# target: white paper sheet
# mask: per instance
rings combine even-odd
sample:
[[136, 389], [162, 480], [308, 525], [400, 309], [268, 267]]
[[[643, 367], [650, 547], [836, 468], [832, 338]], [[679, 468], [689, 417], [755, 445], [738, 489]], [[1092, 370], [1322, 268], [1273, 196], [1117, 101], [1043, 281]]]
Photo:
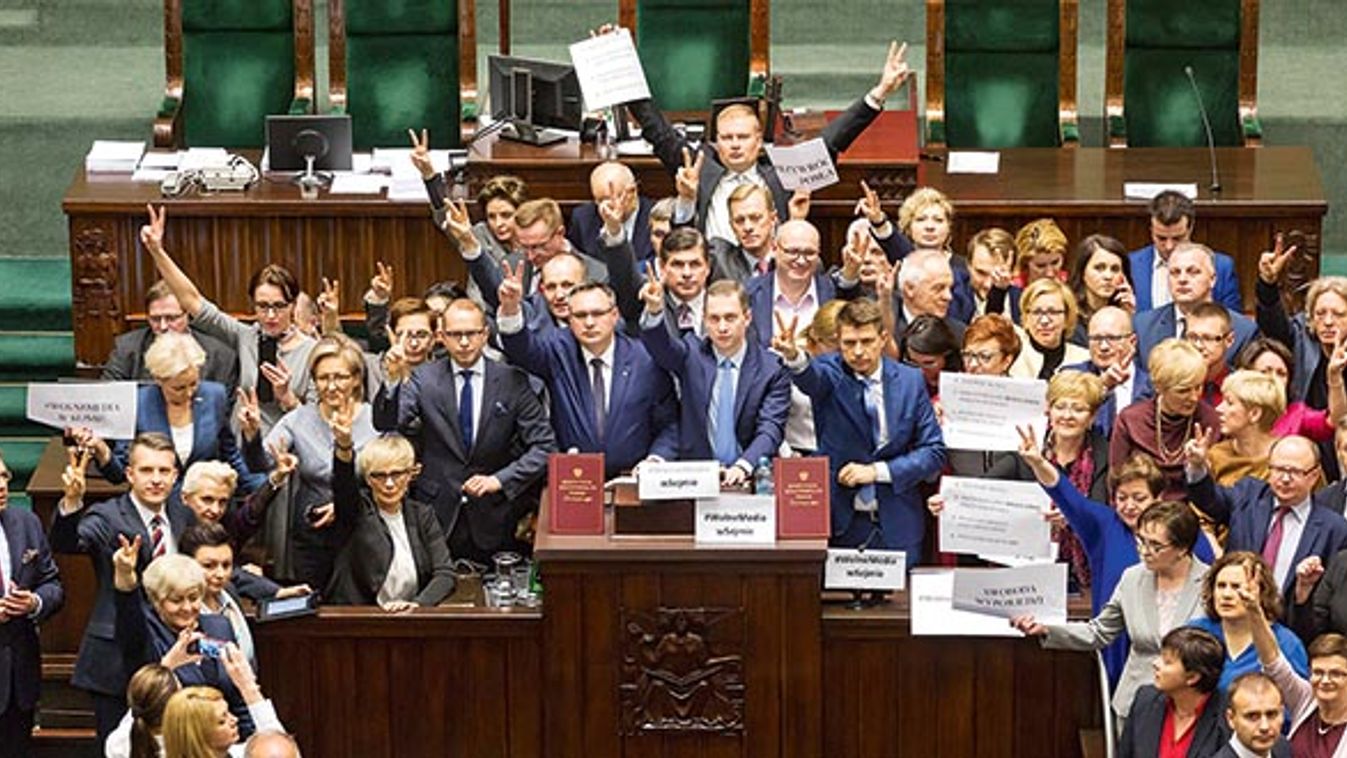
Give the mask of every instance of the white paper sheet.
[[1045, 563], [1020, 567], [999, 569], [961, 568], [954, 571], [952, 605], [956, 609], [1004, 619], [1022, 615], [1031, 615], [1040, 623], [1048, 624], [1065, 623], [1067, 616], [1067, 565], [1063, 563]]
[[909, 575], [910, 633], [916, 636], [1021, 637], [1021, 633], [1011, 627], [1005, 619], [955, 609], [952, 604], [954, 572], [949, 569], [916, 568]]
[[569, 49], [587, 111], [592, 111], [623, 103], [650, 98], [650, 92], [641, 63], [629, 31], [624, 28], [614, 33], [598, 35], [571, 45]]
[[94, 434], [107, 440], [126, 440], [135, 437], [138, 386], [136, 382], [103, 382], [99, 383], [32, 383], [28, 384], [26, 416], [30, 420], [57, 428], [74, 427], [89, 427]]
[[351, 172], [334, 172], [333, 179], [329, 192], [334, 195], [378, 195], [388, 183], [389, 179], [386, 175], [372, 174], [358, 174]]
[[944, 422], [942, 428], [946, 446], [952, 449], [1006, 451], [1019, 450], [1020, 440], [1016, 427], [1031, 425], [1040, 436], [1044, 433], [1047, 383], [1041, 380], [942, 372], [940, 376], [940, 399]]
[[997, 174], [999, 170], [1000, 153], [992, 151], [952, 151], [947, 154], [946, 174]]
[[1036, 482], [1008, 481], [947, 476], [942, 477], [940, 491], [944, 501], [944, 509], [938, 518], [940, 551], [964, 554], [990, 554], [1052, 560], [1051, 526], [1043, 517], [1051, 507], [1051, 500]]
[[766, 149], [784, 189], [791, 191], [801, 188], [814, 191], [836, 184], [839, 180], [835, 166], [822, 139], [816, 138], [795, 145], [782, 147], [768, 144]]
[[1176, 191], [1191, 199], [1197, 199], [1197, 183], [1168, 183], [1146, 182], [1124, 182], [1124, 198], [1131, 200], [1150, 200], [1163, 191]]

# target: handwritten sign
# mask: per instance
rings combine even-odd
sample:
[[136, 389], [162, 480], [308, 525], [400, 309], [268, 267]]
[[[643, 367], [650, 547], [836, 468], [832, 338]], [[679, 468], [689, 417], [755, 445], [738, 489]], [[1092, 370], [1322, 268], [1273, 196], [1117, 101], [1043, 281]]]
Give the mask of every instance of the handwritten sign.
[[586, 109], [592, 111], [628, 102], [651, 98], [650, 92], [641, 63], [629, 31], [625, 28], [609, 34], [601, 34], [573, 44], [569, 48], [572, 63], [575, 68]]
[[952, 604], [955, 609], [1008, 619], [1022, 615], [1032, 615], [1040, 623], [1066, 623], [1067, 565], [1063, 562], [1002, 569], [956, 569], [954, 573]]
[[138, 390], [136, 382], [109, 382], [105, 383], [32, 383], [28, 385], [27, 404], [27, 419], [58, 428], [73, 427], [89, 427], [95, 435], [104, 439], [127, 440], [135, 437], [137, 396]]
[[696, 503], [696, 517], [695, 540], [698, 544], [716, 545], [737, 544], [773, 544], [776, 538], [776, 499], [770, 495], [755, 495], [727, 494], [713, 499], [698, 499]]
[[913, 636], [1022, 637], [1020, 633], [1009, 625], [1006, 620], [992, 616], [955, 609], [952, 604], [954, 573], [951, 569], [917, 568], [912, 572], [909, 579], [910, 631]]
[[906, 585], [906, 555], [904, 551], [879, 550], [829, 549], [826, 556], [824, 585], [826, 589], [857, 590], [902, 591]]
[[942, 477], [941, 492], [945, 505], [939, 519], [939, 543], [941, 551], [956, 553], [1005, 555], [1052, 560], [1051, 528], [1043, 516], [1051, 507], [1051, 500], [1036, 482], [1007, 481], [958, 477]]
[[791, 146], [766, 145], [767, 152], [784, 189], [791, 191], [798, 189], [816, 191], [839, 182], [839, 177], [826, 145], [820, 137]]
[[720, 495], [720, 465], [715, 461], [652, 462], [641, 463], [638, 473], [638, 495], [641, 500], [656, 500], [714, 498]]
[[1020, 442], [1016, 426], [1033, 425], [1041, 434], [1046, 426], [1045, 416], [1047, 383], [1041, 380], [942, 372], [940, 376], [940, 397], [944, 420], [942, 430], [946, 446], [950, 449], [1008, 451], [1018, 450]]

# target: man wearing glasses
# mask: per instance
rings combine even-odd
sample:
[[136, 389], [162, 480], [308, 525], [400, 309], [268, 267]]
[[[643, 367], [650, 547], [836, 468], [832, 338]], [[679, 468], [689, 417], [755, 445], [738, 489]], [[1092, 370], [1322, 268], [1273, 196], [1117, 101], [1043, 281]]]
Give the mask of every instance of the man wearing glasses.
[[433, 505], [453, 556], [488, 563], [494, 552], [519, 549], [515, 536], [516, 522], [536, 508], [548, 454], [558, 449], [541, 403], [522, 370], [486, 358], [483, 353], [488, 337], [486, 317], [479, 305], [465, 298], [453, 301], [444, 312], [437, 335], [448, 356], [425, 364], [404, 376], [393, 377], [374, 402], [373, 423], [379, 431], [399, 431], [414, 442], [425, 465], [412, 486], [412, 499]]
[[206, 362], [201, 370], [201, 379], [225, 385], [231, 398], [238, 383], [238, 359], [235, 351], [217, 339], [199, 331], [190, 329], [188, 316], [167, 284], [162, 280], [157, 282], [146, 292], [145, 301], [148, 326], [132, 330], [119, 335], [99, 377], [104, 380], [149, 382], [153, 379], [144, 365], [144, 354], [157, 336], [167, 332], [190, 333], [206, 352]]
[[1222, 399], [1221, 385], [1230, 371], [1230, 351], [1235, 339], [1229, 312], [1221, 305], [1211, 301], [1195, 305], [1187, 315], [1184, 337], [1201, 352], [1207, 364], [1207, 371], [1203, 383], [1203, 400], [1214, 407], [1220, 404]]
[[[1185, 336], [1192, 325], [1188, 322], [1194, 308], [1203, 303], [1213, 302], [1213, 294], [1217, 279], [1215, 255], [1209, 247], [1195, 243], [1182, 243], [1168, 256], [1168, 282], [1173, 302], [1150, 310], [1137, 312], [1133, 320], [1139, 343], [1139, 354], [1148, 356], [1152, 348], [1164, 339]], [[1234, 357], [1257, 333], [1257, 327], [1251, 319], [1226, 307], [1230, 318], [1233, 340], [1227, 349], [1226, 361], [1233, 361]]]
[[1098, 310], [1090, 319], [1087, 330], [1090, 361], [1064, 366], [1062, 370], [1076, 370], [1098, 375], [1104, 382], [1109, 394], [1095, 415], [1094, 427], [1106, 437], [1110, 436], [1118, 410], [1155, 393], [1149, 375], [1142, 363], [1137, 361], [1137, 339], [1132, 327], [1130, 314], [1117, 306], [1107, 306]]
[[1311, 495], [1320, 475], [1318, 448], [1311, 440], [1297, 435], [1284, 437], [1273, 443], [1269, 453], [1269, 480], [1243, 477], [1231, 487], [1218, 486], [1210, 475], [1205, 455], [1217, 431], [1198, 429], [1185, 446], [1187, 492], [1194, 505], [1218, 523], [1229, 527], [1226, 551], [1250, 551], [1260, 555], [1273, 570], [1273, 576], [1289, 606], [1296, 577], [1296, 567], [1313, 555], [1324, 565], [1340, 550], [1347, 546], [1347, 520], [1327, 507], [1313, 505]]
[[746, 285], [752, 316], [752, 330], [761, 345], [771, 345], [774, 332], [774, 321], [779, 316], [784, 323], [796, 322], [798, 333], [811, 324], [814, 316], [823, 304], [834, 299], [852, 300], [858, 290], [859, 279], [848, 281], [840, 276], [836, 282], [821, 269], [821, 242], [818, 230], [807, 220], [790, 220], [780, 225], [773, 243], [774, 266], [766, 273], [755, 276]]

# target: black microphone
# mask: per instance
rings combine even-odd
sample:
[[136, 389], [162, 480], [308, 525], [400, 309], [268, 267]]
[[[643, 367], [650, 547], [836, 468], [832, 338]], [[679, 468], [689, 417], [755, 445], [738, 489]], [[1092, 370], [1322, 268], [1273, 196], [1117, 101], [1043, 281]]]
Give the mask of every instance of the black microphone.
[[1185, 65], [1184, 70], [1190, 84], [1205, 130], [1210, 159], [1212, 179], [1209, 190], [1214, 193], [1220, 192], [1221, 186], [1219, 179], [1213, 134], [1208, 113], [1197, 85], [1191, 65]]

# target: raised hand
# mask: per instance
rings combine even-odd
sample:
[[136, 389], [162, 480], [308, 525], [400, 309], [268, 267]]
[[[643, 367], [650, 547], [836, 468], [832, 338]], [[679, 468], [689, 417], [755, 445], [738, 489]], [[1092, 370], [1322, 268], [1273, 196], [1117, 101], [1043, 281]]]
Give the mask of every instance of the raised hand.
[[333, 436], [334, 442], [338, 448], [351, 449], [353, 442], [352, 432], [353, 428], [354, 409], [348, 403], [346, 407], [333, 411], [328, 421]]
[[262, 363], [259, 367], [261, 374], [273, 386], [275, 401], [283, 407], [288, 408], [296, 404], [293, 400], [293, 394], [290, 383], [292, 379], [292, 374], [289, 368], [284, 362], [279, 361], [275, 363]]
[[846, 246], [842, 250], [842, 277], [849, 281], [856, 281], [860, 277], [867, 247], [866, 232], [858, 230], [851, 235]]
[[1122, 348], [1122, 352], [1118, 359], [1108, 366], [1100, 376], [1109, 391], [1126, 382], [1131, 377], [1131, 362], [1135, 354], [1135, 347], [1129, 342]]
[[471, 255], [480, 246], [472, 232], [472, 222], [465, 201], [460, 199], [446, 202], [445, 210], [446, 214], [444, 225], [444, 229], [459, 245], [460, 253]]
[[1284, 234], [1278, 233], [1275, 238], [1274, 250], [1264, 252], [1259, 256], [1258, 269], [1259, 278], [1265, 283], [1275, 285], [1292, 257], [1298, 250], [1298, 246], [1285, 247]]
[[189, 629], [185, 629], [180, 632], [171, 648], [161, 657], [160, 664], [171, 670], [187, 665], [200, 663], [203, 657], [200, 653], [193, 653], [189, 652], [193, 644], [204, 638], [203, 633]]
[[327, 503], [322, 505], [313, 507], [310, 512], [316, 517], [310, 520], [310, 527], [315, 530], [327, 528], [336, 522], [335, 504], [331, 503]]
[[1000, 290], [1008, 290], [1012, 285], [1013, 280], [1008, 266], [1002, 265], [993, 267], [991, 278], [993, 288]]
[[695, 202], [698, 194], [700, 177], [704, 162], [705, 155], [703, 151], [698, 150], [694, 161], [690, 149], [685, 146], [682, 151], [683, 165], [675, 174], [675, 179], [678, 196], [686, 201]]
[[811, 206], [811, 193], [808, 189], [798, 188], [792, 194], [792, 196], [788, 202], [788, 214], [790, 220], [807, 220]]
[[1017, 452], [1026, 463], [1032, 467], [1038, 464], [1046, 463], [1041, 451], [1035, 429], [1031, 426], [1017, 426], [1016, 430], [1021, 441]]
[[407, 129], [413, 148], [411, 155], [411, 161], [420, 173], [424, 180], [429, 180], [437, 173], [432, 164], [429, 145], [428, 130], [423, 128], [419, 135], [412, 129]]
[[112, 558], [115, 586], [122, 591], [130, 591], [136, 588], [137, 582], [136, 570], [138, 557], [142, 541], [139, 533], [129, 542], [124, 534], [118, 534], [119, 548], [113, 552]]
[[1344, 370], [1347, 370], [1347, 335], [1340, 335], [1330, 356], [1327, 372], [1330, 385], [1334, 381], [1331, 377], [1341, 377]]
[[1303, 604], [1309, 601], [1312, 591], [1325, 572], [1322, 560], [1317, 556], [1311, 555], [1300, 562], [1296, 567], [1295, 600], [1296, 604]]
[[903, 84], [911, 73], [910, 69], [905, 59], [908, 44], [904, 43], [900, 46], [898, 42], [892, 41], [890, 45], [884, 67], [879, 82], [870, 93], [873, 98], [881, 103], [893, 92]]
[[254, 698], [260, 698], [260, 689], [253, 670], [247, 657], [235, 643], [229, 642], [224, 645], [221, 654], [221, 662], [228, 676], [243, 697], [246, 703], [254, 702]]
[[369, 288], [372, 299], [378, 302], [386, 302], [391, 299], [394, 283], [394, 270], [392, 266], [386, 265], [381, 261], [376, 261], [376, 274], [370, 279]]
[[935, 494], [928, 497], [926, 501], [927, 510], [934, 516], [938, 518], [943, 511], [945, 506], [945, 500], [943, 495]]
[[653, 314], [662, 312], [664, 305], [664, 288], [660, 271], [653, 260], [645, 262], [646, 278], [639, 294], [645, 305], [646, 312]]
[[412, 367], [406, 356], [405, 344], [390, 327], [385, 327], [390, 346], [383, 356], [383, 367], [387, 379], [393, 382], [401, 382], [409, 377]]
[[142, 226], [139, 233], [143, 248], [152, 253], [163, 253], [163, 238], [165, 229], [166, 209], [161, 206], [157, 212], [153, 204], [147, 204], [146, 208], [149, 216], [149, 223]]
[[599, 203], [597, 208], [604, 226], [604, 233], [611, 238], [619, 236], [623, 231], [623, 210], [628, 190], [618, 193], [614, 182], [608, 182], [608, 195]]
[[779, 354], [787, 361], [793, 361], [799, 356], [799, 349], [796, 343], [796, 331], [798, 327], [798, 316], [792, 316], [791, 320], [788, 325], [778, 311], [773, 313], [777, 328], [772, 338], [771, 349]]
[[1020, 615], [1010, 619], [1010, 625], [1027, 636], [1045, 636], [1048, 632], [1047, 627], [1036, 622], [1034, 616], [1030, 615]]
[[516, 266], [512, 266], [509, 261], [501, 261], [503, 277], [498, 289], [498, 311], [501, 316], [514, 316], [520, 312], [523, 295], [523, 278], [526, 262], [522, 260]]
[[240, 429], [245, 439], [252, 439], [256, 437], [261, 427], [260, 405], [257, 393], [255, 388], [245, 390], [240, 388], [237, 393], [238, 418]]
[[854, 215], [864, 215], [873, 227], [881, 227], [887, 221], [887, 217], [881, 206], [881, 202], [876, 192], [871, 189], [863, 179], [860, 183], [862, 195], [855, 205]]
[[332, 280], [322, 277], [322, 289], [315, 301], [318, 310], [323, 332], [328, 334], [340, 331], [340, 285], [338, 280]]
[[87, 447], [80, 447], [78, 452], [74, 449], [67, 449], [68, 463], [62, 474], [62, 483], [64, 498], [63, 502], [71, 509], [81, 506], [86, 490], [86, 473], [91, 453]]
[[275, 441], [267, 445], [267, 449], [273, 464], [272, 470], [268, 473], [274, 486], [279, 486], [298, 468], [298, 457], [289, 450], [289, 441], [283, 437], [278, 437]]
[[1200, 424], [1195, 424], [1192, 436], [1184, 445], [1185, 462], [1187, 466], [1196, 470], [1207, 470], [1207, 454], [1210, 447], [1216, 440], [1217, 429], [1205, 428]]
[[1130, 314], [1135, 314], [1137, 308], [1137, 304], [1135, 294], [1131, 286], [1121, 274], [1112, 299], [1116, 306], [1125, 310]]
[[886, 259], [877, 263], [879, 270], [875, 285], [875, 293], [877, 302], [883, 307], [891, 307], [896, 278], [897, 270], [900, 262], [888, 263]]

